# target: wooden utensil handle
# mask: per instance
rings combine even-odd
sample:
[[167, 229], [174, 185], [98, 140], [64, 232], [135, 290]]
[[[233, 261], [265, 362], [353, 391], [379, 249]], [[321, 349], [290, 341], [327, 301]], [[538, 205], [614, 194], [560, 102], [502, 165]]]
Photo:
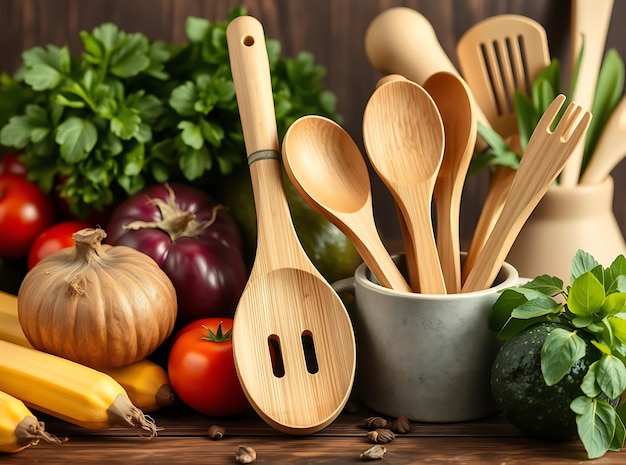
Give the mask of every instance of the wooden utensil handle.
[[[371, 22], [366, 32], [365, 41], [365, 50], [370, 63], [383, 74], [398, 73], [422, 85], [430, 75], [442, 70], [458, 74], [456, 69], [439, 42], [432, 26], [425, 17], [415, 10], [407, 7], [395, 7], [384, 11]], [[416, 59], [417, 50], [420, 54], [421, 59]]]
[[[460, 73], [452, 62], [439, 41], [432, 25], [422, 14], [412, 8], [404, 7], [393, 7], [384, 11], [374, 18], [367, 28], [364, 42], [366, 54], [369, 62], [375, 69], [383, 74], [398, 74], [421, 85], [431, 76], [437, 72], [446, 71], [460, 77]], [[478, 120], [485, 125], [489, 125], [487, 119], [478, 105], [474, 105]], [[485, 143], [479, 139], [480, 149], [485, 148]]]
[[249, 16], [242, 16], [234, 19], [227, 28], [227, 38], [230, 61], [250, 171], [256, 211], [258, 236], [256, 259], [265, 271], [289, 266], [310, 269], [315, 272], [313, 265], [309, 262], [298, 240], [291, 217], [283, 185], [282, 172], [271, 82], [271, 77], [263, 27], [256, 18]]
[[[279, 145], [278, 140], [271, 83], [271, 78], [263, 28], [258, 20], [249, 16], [243, 16], [234, 19], [229, 25], [227, 32], [227, 38], [231, 69], [236, 90], [236, 95], [248, 158], [260, 154], [270, 155], [274, 150], [278, 156]], [[254, 73], [254, 79], [242, 77]]]

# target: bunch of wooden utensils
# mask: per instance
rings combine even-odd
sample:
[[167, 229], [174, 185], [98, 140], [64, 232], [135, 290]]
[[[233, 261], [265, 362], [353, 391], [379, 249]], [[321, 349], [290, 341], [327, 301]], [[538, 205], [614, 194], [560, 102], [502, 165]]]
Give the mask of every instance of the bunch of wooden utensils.
[[[457, 53], [462, 73], [456, 70], [440, 45], [431, 24], [417, 11], [402, 7], [387, 9], [371, 22], [365, 38], [366, 53], [372, 65], [384, 75], [366, 105], [363, 121], [363, 140], [368, 160], [393, 196], [399, 214], [409, 279], [405, 281], [384, 247], [374, 225], [369, 180], [364, 159], [354, 141], [339, 125], [318, 116], [304, 116], [290, 127], [283, 141], [283, 160], [291, 181], [308, 203], [338, 226], [352, 241], [381, 285], [398, 290], [437, 294], [478, 291], [491, 286], [524, 223], [558, 176], [560, 185], [601, 183], [625, 154], [616, 140], [624, 141], [626, 98], [617, 106], [605, 128], [589, 165], [580, 177], [583, 143], [591, 118], [591, 106], [613, 4], [612, 0], [577, 0], [573, 6], [573, 49], [579, 50], [581, 35], [585, 35], [585, 45], [575, 95], [570, 96], [571, 103], [564, 109], [565, 95], [558, 95], [543, 114], [521, 156], [517, 170], [501, 167], [494, 169], [489, 190], [466, 255], [459, 252], [459, 210], [462, 191], [471, 157], [486, 145], [477, 135], [477, 122], [493, 129], [505, 140], [516, 141], [517, 119], [512, 99], [516, 91], [528, 92], [535, 76], [551, 62], [545, 30], [539, 23], [522, 15], [501, 15], [482, 20], [467, 31], [458, 42]], [[436, 211], [436, 229], [430, 216], [433, 201]]]

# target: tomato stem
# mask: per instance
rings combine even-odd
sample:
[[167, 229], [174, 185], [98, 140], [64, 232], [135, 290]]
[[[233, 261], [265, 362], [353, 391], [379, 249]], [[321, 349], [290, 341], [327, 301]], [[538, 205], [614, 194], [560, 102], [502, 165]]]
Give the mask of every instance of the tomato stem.
[[224, 322], [220, 322], [215, 332], [214, 333], [212, 329], [205, 325], [202, 327], [207, 330], [207, 335], [203, 337], [203, 340], [207, 340], [213, 342], [225, 342], [231, 339], [232, 328], [225, 332], [223, 332], [222, 323]]

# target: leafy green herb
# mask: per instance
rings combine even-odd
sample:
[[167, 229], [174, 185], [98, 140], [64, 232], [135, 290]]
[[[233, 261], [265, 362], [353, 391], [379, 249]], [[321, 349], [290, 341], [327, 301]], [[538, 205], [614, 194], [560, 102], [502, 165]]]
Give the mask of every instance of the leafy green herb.
[[601, 351], [601, 358], [590, 366], [581, 384], [581, 395], [572, 402], [570, 407], [576, 415], [578, 433], [590, 459], [600, 457], [610, 450], [618, 450], [623, 446], [626, 434], [623, 421], [609, 401], [619, 398], [626, 389], [626, 257], [619, 255], [608, 268], [604, 268], [589, 254], [579, 249], [572, 261], [570, 284], [564, 288], [560, 278], [546, 275], [539, 276], [519, 287], [504, 290], [494, 305], [490, 321], [491, 328], [498, 332], [500, 339], [506, 339], [538, 322], [557, 322], [569, 326], [570, 330], [558, 328], [550, 332], [542, 347], [541, 356], [541, 371], [547, 386], [554, 385], [564, 378], [578, 360], [585, 356], [587, 346], [581, 334], [588, 335], [593, 345]]
[[[188, 41], [182, 44], [154, 41], [139, 33], [127, 33], [109, 22], [80, 35], [84, 50], [80, 56], [72, 56], [68, 48], [51, 45], [23, 51], [23, 66], [14, 76], [0, 75], [0, 145], [22, 150], [21, 160], [27, 165], [30, 179], [36, 182], [47, 192], [57, 189], [61, 197], [67, 199], [72, 210], [80, 216], [118, 202], [150, 183], [177, 180], [206, 187], [216, 177], [230, 173], [245, 162], [245, 150], [230, 68], [226, 36], [227, 24], [235, 17], [246, 14], [242, 7], [231, 10], [228, 20], [213, 23], [205, 19], [188, 17], [185, 24]], [[281, 137], [295, 119], [306, 114], [320, 114], [340, 122], [334, 94], [326, 89], [321, 82], [326, 70], [315, 63], [312, 54], [303, 52], [294, 57], [282, 57], [280, 43], [272, 38], [267, 40], [278, 129]]]
[[[559, 59], [552, 59], [549, 65], [540, 72], [532, 83], [529, 95], [516, 90], [513, 101], [518, 126], [520, 153], [514, 158], [510, 156], [513, 151], [500, 135], [482, 125], [478, 125], [478, 132], [489, 146], [483, 153], [476, 154], [470, 166], [470, 173], [474, 173], [487, 167], [499, 165], [515, 168], [519, 165], [519, 158], [525, 149], [540, 118], [557, 95], [568, 93], [561, 85], [561, 71]], [[618, 103], [623, 93], [625, 79], [624, 63], [616, 50], [610, 48], [605, 55], [598, 77], [591, 111], [593, 118], [586, 135], [581, 170], [581, 174], [588, 164], [608, 119]], [[584, 40], [569, 84], [569, 95], [573, 94], [575, 89], [584, 49]], [[570, 101], [568, 97], [553, 125], [557, 124]]]

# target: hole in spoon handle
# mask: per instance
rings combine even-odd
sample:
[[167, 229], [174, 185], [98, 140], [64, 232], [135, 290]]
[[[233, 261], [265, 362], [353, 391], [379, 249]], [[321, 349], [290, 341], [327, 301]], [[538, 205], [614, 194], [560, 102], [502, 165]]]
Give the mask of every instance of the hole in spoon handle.
[[240, 16], [231, 21], [227, 30], [227, 39], [230, 62], [247, 154], [251, 155], [260, 150], [279, 150], [278, 135], [275, 116], [270, 70], [264, 31], [261, 24], [256, 18], [249, 16]]

